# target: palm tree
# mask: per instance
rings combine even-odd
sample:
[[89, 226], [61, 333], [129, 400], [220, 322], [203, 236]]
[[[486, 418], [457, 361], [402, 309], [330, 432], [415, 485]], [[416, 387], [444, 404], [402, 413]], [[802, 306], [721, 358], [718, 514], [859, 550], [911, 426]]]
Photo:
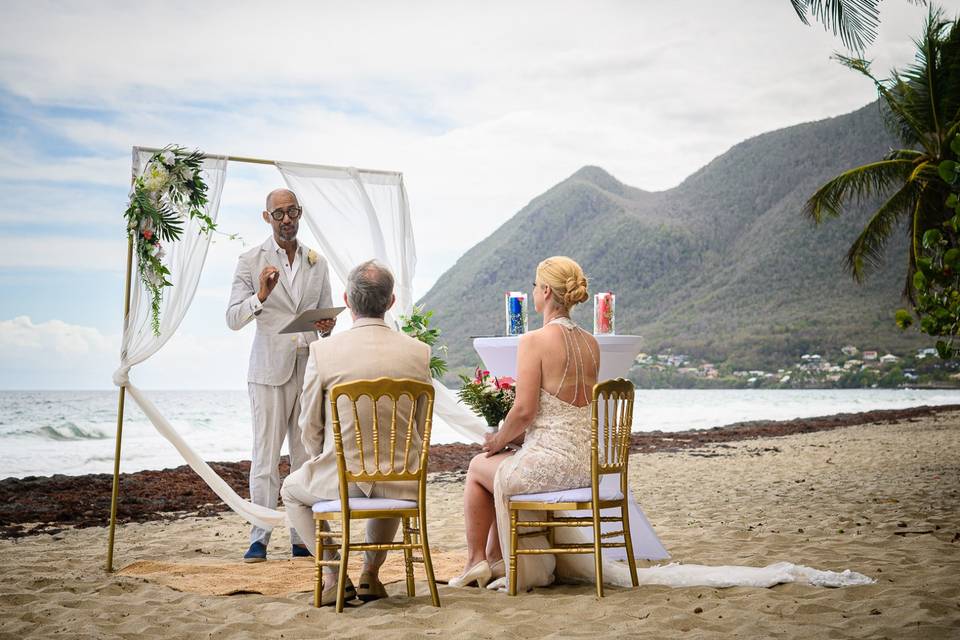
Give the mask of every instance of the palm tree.
[[[807, 202], [804, 211], [818, 224], [828, 217], [837, 217], [843, 213], [845, 204], [875, 196], [887, 196], [885, 200], [874, 213], [847, 253], [845, 266], [857, 282], [862, 282], [868, 273], [881, 263], [885, 245], [898, 225], [905, 222], [910, 239], [905, 295], [913, 302], [913, 278], [921, 253], [921, 238], [926, 230], [943, 228], [943, 223], [954, 214], [944, 206], [951, 187], [937, 174], [940, 163], [954, 158], [949, 144], [957, 134], [960, 123], [960, 26], [956, 20], [946, 21], [941, 10], [931, 8], [921, 38], [915, 41], [917, 51], [914, 63], [901, 70], [893, 70], [889, 79], [879, 80], [872, 74], [869, 62], [863, 59], [834, 55], [842, 64], [863, 74], [873, 81], [882, 100], [888, 124], [905, 148], [891, 151], [885, 158], [845, 171], [819, 188]], [[958, 238], [951, 237], [955, 247]]]
[[[879, 22], [879, 5], [881, 0], [790, 0], [792, 5], [798, 16], [804, 24], [809, 25], [808, 12], [826, 28], [830, 28], [834, 35], [840, 35], [842, 41], [847, 48], [856, 51], [863, 51], [866, 45], [871, 43], [876, 39]], [[909, 0], [913, 4], [926, 4], [926, 0]]]

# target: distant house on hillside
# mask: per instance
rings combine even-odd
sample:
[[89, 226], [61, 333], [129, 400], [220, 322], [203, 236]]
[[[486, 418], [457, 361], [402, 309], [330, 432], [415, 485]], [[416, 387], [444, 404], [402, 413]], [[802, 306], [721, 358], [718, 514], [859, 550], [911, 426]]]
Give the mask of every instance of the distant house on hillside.
[[863, 351], [862, 357], [864, 361], [872, 361], [877, 360], [878, 356], [878, 351]]
[[927, 357], [932, 357], [937, 355], [937, 352], [935, 348], [925, 348], [921, 349], [918, 349], [916, 355], [917, 359], [924, 359]]
[[892, 354], [887, 353], [879, 359], [882, 364], [894, 363], [899, 361], [900, 358]]
[[856, 347], [851, 345], [843, 346], [841, 350], [844, 355], [851, 357], [856, 355], [860, 352]]

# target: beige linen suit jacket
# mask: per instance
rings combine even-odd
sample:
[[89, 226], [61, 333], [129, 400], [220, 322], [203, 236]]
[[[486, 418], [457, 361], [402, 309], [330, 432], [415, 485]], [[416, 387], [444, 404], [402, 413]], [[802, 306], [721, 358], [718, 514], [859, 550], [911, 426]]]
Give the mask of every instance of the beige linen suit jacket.
[[[339, 498], [339, 483], [329, 398], [330, 389], [340, 383], [383, 377], [411, 379], [431, 383], [429, 346], [390, 328], [382, 319], [358, 318], [349, 330], [321, 341], [311, 343], [301, 399], [300, 425], [303, 444], [311, 457], [296, 474], [296, 482], [319, 500]], [[346, 398], [341, 398], [338, 407], [344, 452], [349, 470], [359, 470], [359, 460], [352, 407]], [[383, 471], [388, 471], [389, 433], [392, 405], [388, 398], [383, 398], [378, 405], [378, 416], [381, 427], [380, 462]], [[415, 482], [390, 482], [380, 484], [376, 497], [404, 499], [417, 499], [417, 486]], [[367, 426], [363, 443], [366, 453], [367, 469], [371, 472], [373, 444], [369, 432], [373, 406], [366, 397], [358, 401], [358, 414], [362, 424]], [[426, 405], [425, 399], [421, 404], [415, 431], [412, 437], [410, 470], [416, 469], [420, 451]], [[398, 405], [398, 443], [403, 442], [410, 403], [404, 399]], [[366, 496], [372, 496], [374, 483], [356, 483]], [[403, 446], [398, 444], [396, 468], [401, 469]]]
[[[249, 361], [248, 382], [275, 386], [284, 384], [294, 373], [298, 343], [298, 335], [302, 335], [307, 343], [317, 340], [317, 332], [312, 331], [301, 334], [279, 334], [278, 332], [300, 313], [308, 309], [332, 307], [330, 279], [326, 260], [317, 254], [315, 263], [311, 265], [308, 259], [311, 250], [302, 244], [297, 248], [301, 253], [301, 266], [295, 278], [301, 282], [301, 298], [296, 302], [291, 293], [291, 288], [274, 248], [274, 241], [270, 237], [263, 243], [239, 256], [226, 315], [227, 326], [233, 330], [239, 330], [251, 321], [256, 320], [256, 330]], [[266, 266], [272, 266], [280, 270], [280, 281], [259, 309], [254, 311], [254, 300], [259, 287], [259, 275]]]

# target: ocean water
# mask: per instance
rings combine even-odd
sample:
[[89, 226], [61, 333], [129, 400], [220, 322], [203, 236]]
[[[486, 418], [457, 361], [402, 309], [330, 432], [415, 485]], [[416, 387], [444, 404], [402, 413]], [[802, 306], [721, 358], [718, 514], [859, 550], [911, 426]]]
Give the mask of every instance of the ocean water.
[[[0, 391], [0, 477], [61, 474], [111, 473], [115, 442], [117, 395], [116, 391]], [[880, 409], [895, 409], [926, 405], [960, 404], [960, 390], [864, 390], [637, 390], [633, 429], [672, 431], [719, 426], [747, 420], [781, 420]], [[244, 391], [153, 391], [146, 394], [195, 450], [208, 461], [236, 461], [250, 458], [251, 425], [248, 395]], [[127, 397], [120, 469], [125, 472], [179, 466], [183, 462], [176, 450], [158, 434], [133, 401]], [[433, 443], [448, 443], [463, 440], [446, 426], [438, 425], [433, 435]]]

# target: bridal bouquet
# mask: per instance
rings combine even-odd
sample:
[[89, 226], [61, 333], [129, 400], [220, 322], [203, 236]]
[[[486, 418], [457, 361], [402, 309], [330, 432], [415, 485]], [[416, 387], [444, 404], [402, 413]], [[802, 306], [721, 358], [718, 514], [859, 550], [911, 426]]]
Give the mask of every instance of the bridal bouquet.
[[498, 378], [491, 376], [489, 371], [478, 368], [473, 379], [461, 374], [462, 385], [458, 393], [459, 398], [476, 413], [485, 419], [489, 426], [497, 426], [505, 417], [512, 407], [515, 399], [515, 379], [506, 376]]

